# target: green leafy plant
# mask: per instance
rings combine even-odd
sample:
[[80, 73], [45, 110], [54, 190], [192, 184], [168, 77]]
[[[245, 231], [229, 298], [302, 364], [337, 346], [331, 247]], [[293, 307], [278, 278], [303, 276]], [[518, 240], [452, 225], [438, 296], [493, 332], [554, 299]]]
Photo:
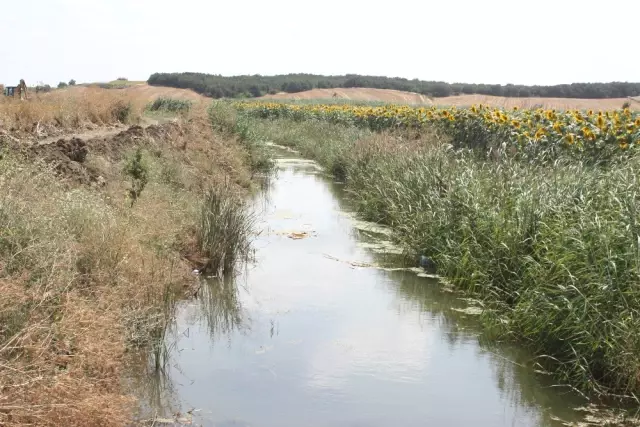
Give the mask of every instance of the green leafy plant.
[[148, 104], [146, 109], [149, 111], [179, 112], [187, 113], [191, 108], [193, 102], [185, 100], [178, 99], [161, 97], [156, 99], [152, 102]]
[[140, 196], [148, 181], [148, 168], [143, 158], [142, 152], [141, 148], [138, 148], [133, 155], [128, 158], [125, 164], [123, 172], [130, 180], [131, 186], [128, 192], [132, 207]]

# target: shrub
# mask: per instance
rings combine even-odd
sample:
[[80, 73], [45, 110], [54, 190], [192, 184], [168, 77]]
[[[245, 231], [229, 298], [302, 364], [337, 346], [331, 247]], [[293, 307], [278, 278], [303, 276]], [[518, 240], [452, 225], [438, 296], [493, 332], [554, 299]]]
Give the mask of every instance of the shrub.
[[178, 112], [186, 113], [186, 112], [190, 111], [193, 102], [185, 100], [170, 98], [161, 97], [156, 99], [152, 102], [147, 105], [147, 110], [150, 111]]
[[132, 107], [131, 103], [122, 101], [115, 103], [112, 109], [113, 115], [116, 121], [123, 123], [127, 123], [132, 111]]
[[138, 148], [133, 155], [129, 156], [124, 165], [123, 172], [130, 180], [130, 186], [128, 194], [131, 202], [132, 207], [141, 194], [148, 181], [148, 168], [143, 158], [141, 148]]

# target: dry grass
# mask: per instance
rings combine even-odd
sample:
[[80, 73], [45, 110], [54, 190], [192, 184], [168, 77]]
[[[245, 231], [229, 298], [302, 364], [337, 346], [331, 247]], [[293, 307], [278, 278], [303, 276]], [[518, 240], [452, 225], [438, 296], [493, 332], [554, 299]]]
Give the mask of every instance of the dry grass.
[[36, 136], [43, 137], [107, 125], [138, 123], [147, 104], [160, 97], [165, 97], [188, 100], [204, 103], [207, 99], [189, 90], [148, 86], [143, 84], [120, 89], [103, 89], [95, 87], [71, 87], [46, 93], [38, 94], [31, 92], [28, 100], [24, 101], [14, 98], [0, 96], [0, 136], [3, 132], [23, 136]]
[[116, 91], [89, 88], [75, 89], [55, 91], [43, 94], [30, 94], [29, 100], [23, 101], [14, 98], [0, 97], [0, 129], [14, 133], [43, 133], [50, 134], [56, 131], [78, 130], [91, 125], [108, 125], [118, 123], [129, 123], [138, 121], [143, 106], [137, 105], [136, 100]]
[[[149, 183], [134, 207], [130, 209], [126, 197], [127, 183], [121, 172], [125, 152], [135, 147], [123, 147], [124, 153], [113, 150], [92, 150], [91, 140], [86, 165], [98, 170], [107, 181], [104, 187], [81, 186], [60, 177], [53, 164], [30, 160], [15, 152], [10, 152], [0, 159], [0, 310], [0, 426], [40, 425], [53, 426], [123, 426], [130, 421], [137, 402], [121, 387], [124, 370], [132, 354], [152, 344], [154, 333], [165, 326], [167, 304], [181, 295], [193, 282], [191, 267], [180, 252], [193, 233], [204, 189], [217, 182], [229, 181], [247, 185], [249, 178], [242, 148], [232, 140], [222, 140], [213, 135], [203, 105], [197, 105], [184, 122], [164, 127], [140, 141], [149, 169]], [[37, 118], [42, 123], [72, 129], [86, 120], [96, 124], [112, 123], [111, 109], [114, 103], [123, 101], [134, 105], [141, 100], [113, 91], [84, 88], [78, 91], [56, 92], [25, 102], [1, 102], [0, 113], [6, 130], [14, 128], [13, 136], [32, 131], [27, 124]], [[54, 122], [56, 117], [71, 117], [60, 124]]]

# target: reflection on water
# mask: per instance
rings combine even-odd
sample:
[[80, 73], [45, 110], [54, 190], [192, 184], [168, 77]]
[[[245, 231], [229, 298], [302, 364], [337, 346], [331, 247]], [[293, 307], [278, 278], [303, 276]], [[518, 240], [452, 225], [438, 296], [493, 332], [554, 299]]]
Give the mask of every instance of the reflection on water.
[[204, 284], [199, 292], [197, 301], [200, 305], [197, 315], [197, 321], [205, 325], [210, 335], [212, 342], [215, 342], [217, 338], [229, 334], [240, 327], [242, 322], [241, 307], [238, 295], [238, 288], [233, 278], [228, 278], [224, 280], [212, 279], [206, 279]]
[[[267, 184], [266, 198], [256, 197], [255, 208], [261, 219], [255, 240], [256, 260], [234, 279], [205, 281], [196, 299], [179, 304], [175, 326], [165, 337], [170, 357], [146, 402], [164, 415], [196, 408], [196, 422], [206, 426], [459, 426], [551, 426], [553, 417], [569, 419], [575, 415], [568, 409], [580, 403], [575, 397], [542, 383], [532, 372], [528, 355], [516, 349], [481, 343], [475, 317], [462, 309], [469, 305], [457, 294], [443, 290], [438, 282], [407, 271], [387, 271], [357, 266], [397, 262], [397, 257], [372, 252], [360, 243], [371, 239], [355, 229], [349, 216], [340, 212], [346, 209], [341, 186], [329, 182], [312, 163], [290, 160], [280, 163], [280, 173]], [[291, 239], [287, 233], [297, 230], [311, 230], [304, 239]]]

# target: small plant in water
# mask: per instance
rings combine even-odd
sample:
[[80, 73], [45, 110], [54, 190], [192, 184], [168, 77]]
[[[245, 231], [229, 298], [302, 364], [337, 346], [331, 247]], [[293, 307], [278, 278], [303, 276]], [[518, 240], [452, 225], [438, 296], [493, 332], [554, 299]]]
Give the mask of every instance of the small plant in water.
[[134, 154], [127, 159], [124, 168], [124, 174], [130, 178], [131, 182], [131, 187], [128, 191], [128, 194], [131, 201], [131, 207], [137, 201], [148, 181], [148, 169], [143, 159], [141, 148], [138, 148]]
[[248, 258], [250, 249], [249, 235], [253, 225], [254, 218], [247, 210], [244, 201], [236, 196], [230, 184], [226, 183], [209, 190], [203, 203], [197, 235], [199, 249], [207, 260], [203, 270], [212, 274], [223, 275], [232, 271], [236, 265], [237, 261]]

